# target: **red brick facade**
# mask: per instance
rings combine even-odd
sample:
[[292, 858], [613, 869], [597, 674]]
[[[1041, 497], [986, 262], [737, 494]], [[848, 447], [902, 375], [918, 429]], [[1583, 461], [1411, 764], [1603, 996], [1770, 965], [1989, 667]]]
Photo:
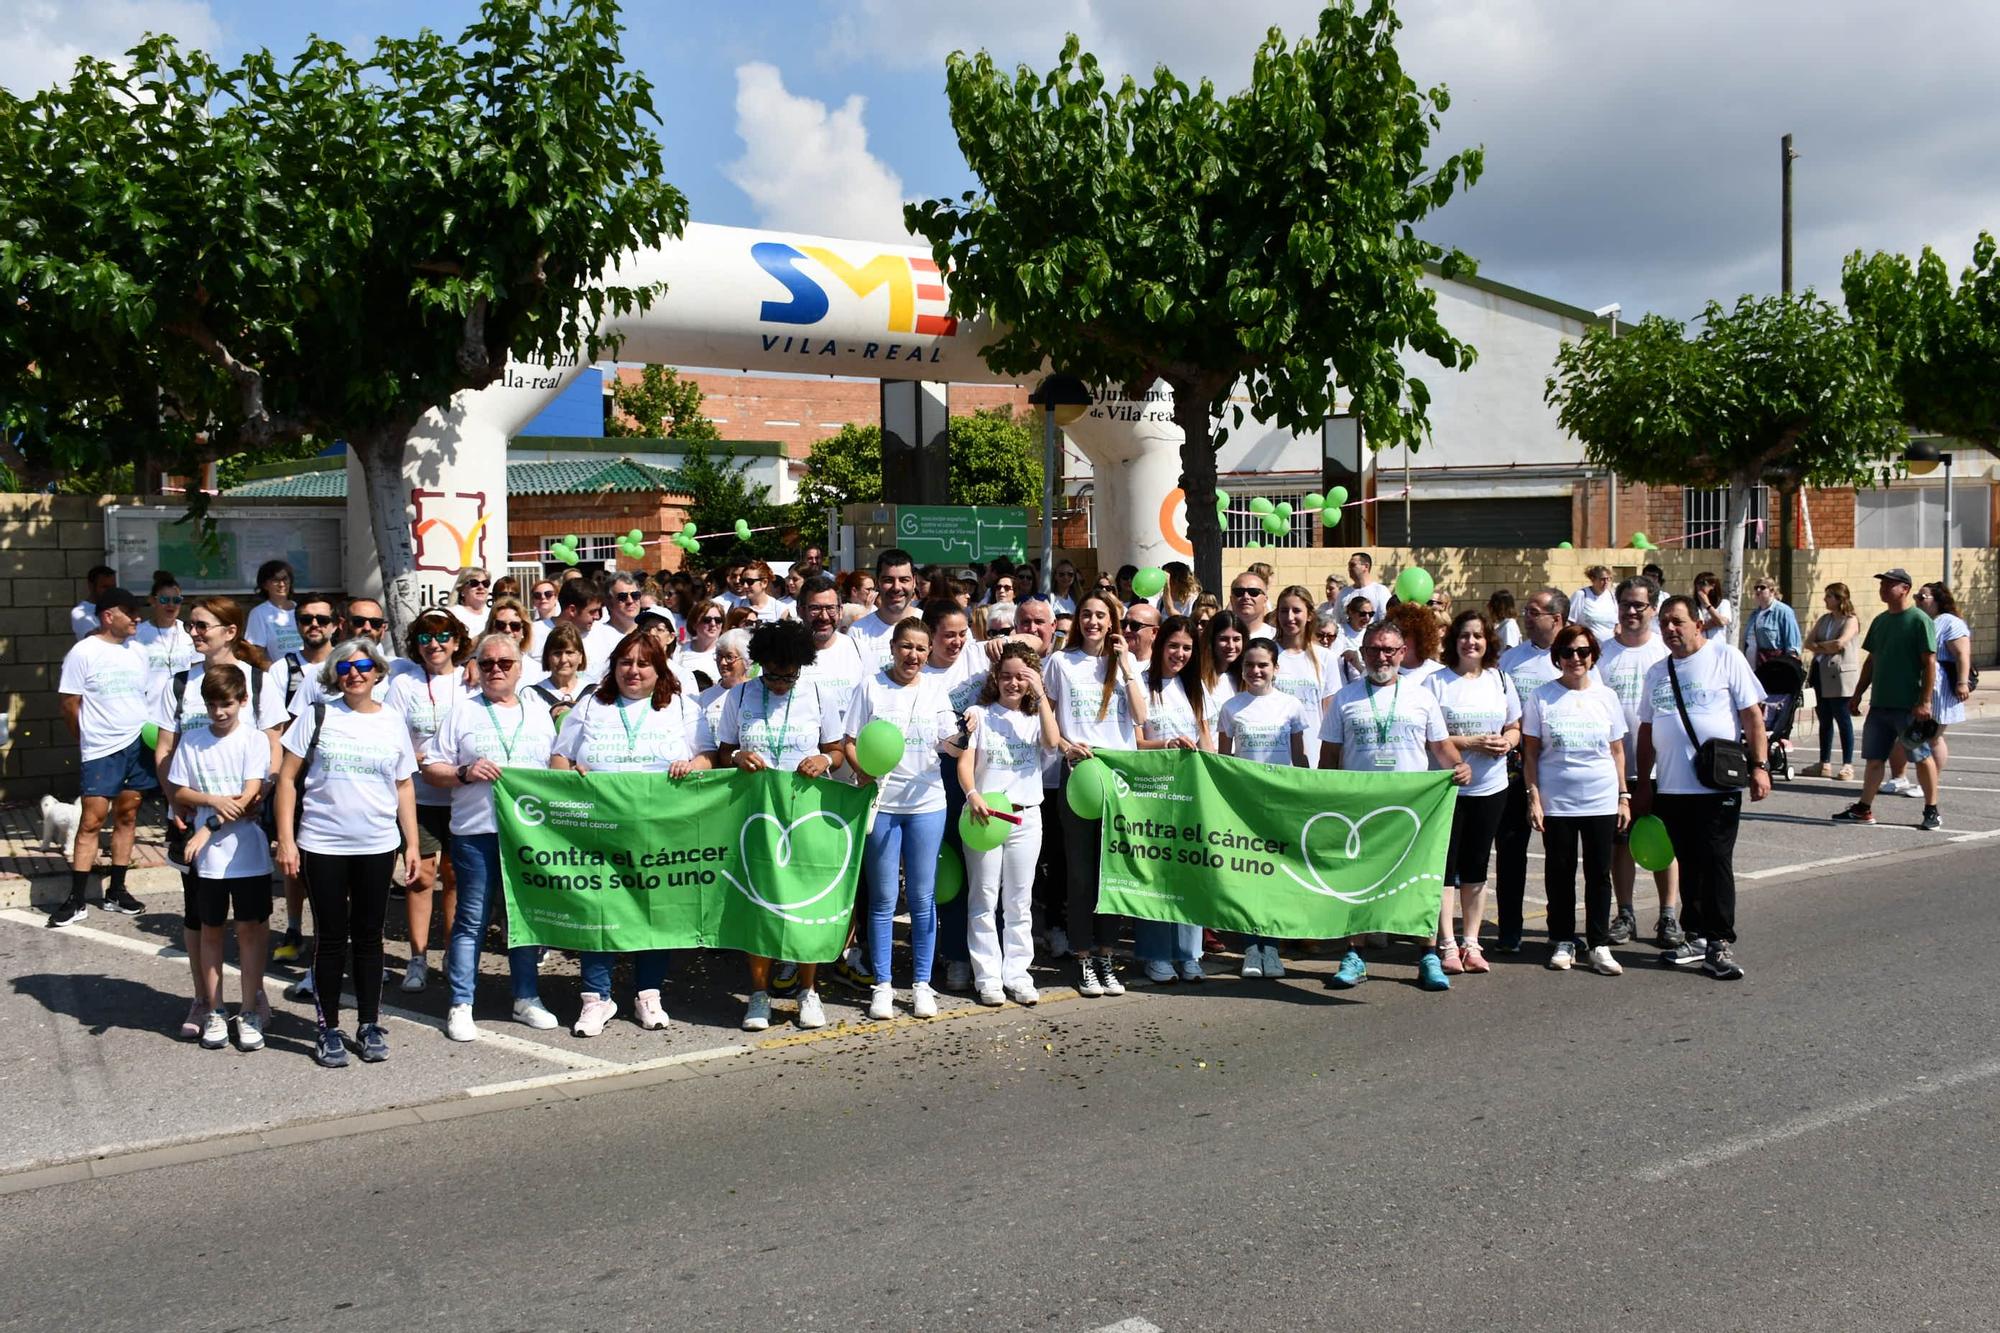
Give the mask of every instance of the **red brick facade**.
[[[638, 527], [649, 544], [642, 568], [654, 572], [678, 570], [687, 558], [679, 548], [658, 540], [679, 530], [688, 517], [681, 498], [655, 492], [635, 492], [586, 497], [569, 494], [511, 497], [508, 508], [509, 542], [512, 554], [539, 553], [548, 539], [572, 534], [621, 536]], [[630, 562], [620, 557], [620, 568], [630, 568]], [[533, 563], [532, 557], [518, 563]]]

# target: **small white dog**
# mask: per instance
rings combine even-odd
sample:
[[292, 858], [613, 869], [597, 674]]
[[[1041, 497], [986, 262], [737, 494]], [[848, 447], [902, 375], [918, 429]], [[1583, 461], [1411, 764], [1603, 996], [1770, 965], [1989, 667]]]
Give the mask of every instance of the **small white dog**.
[[43, 795], [40, 806], [42, 821], [41, 850], [53, 850], [59, 844], [66, 857], [73, 854], [81, 815], [81, 801], [63, 803], [52, 795]]

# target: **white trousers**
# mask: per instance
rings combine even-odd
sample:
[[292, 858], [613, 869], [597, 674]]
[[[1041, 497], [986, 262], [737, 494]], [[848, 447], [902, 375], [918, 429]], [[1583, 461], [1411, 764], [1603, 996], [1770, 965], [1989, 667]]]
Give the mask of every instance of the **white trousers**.
[[968, 851], [968, 949], [976, 989], [1027, 982], [1034, 952], [1031, 931], [1032, 893], [1043, 833], [1040, 806], [1016, 810], [1022, 820], [1000, 848], [988, 852]]

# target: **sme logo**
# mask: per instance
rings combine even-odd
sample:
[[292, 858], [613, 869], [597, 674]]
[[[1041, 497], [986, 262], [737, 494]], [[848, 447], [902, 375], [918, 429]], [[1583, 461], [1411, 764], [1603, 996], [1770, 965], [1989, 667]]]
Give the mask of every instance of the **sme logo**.
[[[865, 299], [880, 289], [886, 293], [885, 333], [938, 337], [955, 336], [958, 321], [947, 313], [947, 293], [936, 263], [926, 258], [895, 253], [876, 252], [857, 265], [822, 246], [796, 247], [782, 242], [761, 242], [751, 245], [751, 257], [787, 293], [785, 298], [762, 301], [759, 320], [773, 325], [811, 326], [825, 319], [831, 308], [830, 292], [840, 290]], [[782, 337], [766, 334], [767, 350], [775, 350]]]

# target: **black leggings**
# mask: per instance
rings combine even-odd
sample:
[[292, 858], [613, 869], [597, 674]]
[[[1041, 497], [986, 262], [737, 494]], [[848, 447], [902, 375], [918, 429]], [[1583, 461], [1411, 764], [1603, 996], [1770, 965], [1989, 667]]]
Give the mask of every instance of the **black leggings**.
[[1574, 939], [1576, 920], [1576, 877], [1579, 842], [1582, 848], [1585, 889], [1586, 941], [1589, 947], [1609, 946], [1612, 892], [1612, 851], [1617, 818], [1615, 814], [1591, 816], [1545, 816], [1543, 842], [1545, 854], [1548, 935], [1552, 944]]
[[358, 1024], [367, 1025], [379, 1022], [383, 959], [383, 932], [394, 862], [399, 854], [396, 850], [360, 855], [340, 855], [300, 851], [300, 874], [312, 907], [315, 925], [314, 989], [320, 1026], [338, 1028], [341, 991], [351, 952]]
[[1063, 778], [1065, 789], [1056, 799], [1067, 863], [1067, 930], [1073, 955], [1112, 949], [1123, 925], [1119, 917], [1098, 912], [1099, 880], [1101, 853], [1101, 820], [1085, 820], [1072, 810], [1065, 795], [1069, 772], [1065, 766]]
[[[1033, 893], [1036, 904], [1041, 908], [1044, 928], [1068, 928], [1068, 890], [1066, 844], [1060, 824], [1055, 830], [1048, 827], [1045, 814], [1044, 832]], [[1043, 811], [1059, 810], [1062, 801], [1060, 787], [1044, 787]]]
[[1508, 801], [1508, 793], [1504, 790], [1484, 795], [1457, 795], [1445, 866], [1445, 882], [1447, 886], [1486, 883], [1496, 835]]

